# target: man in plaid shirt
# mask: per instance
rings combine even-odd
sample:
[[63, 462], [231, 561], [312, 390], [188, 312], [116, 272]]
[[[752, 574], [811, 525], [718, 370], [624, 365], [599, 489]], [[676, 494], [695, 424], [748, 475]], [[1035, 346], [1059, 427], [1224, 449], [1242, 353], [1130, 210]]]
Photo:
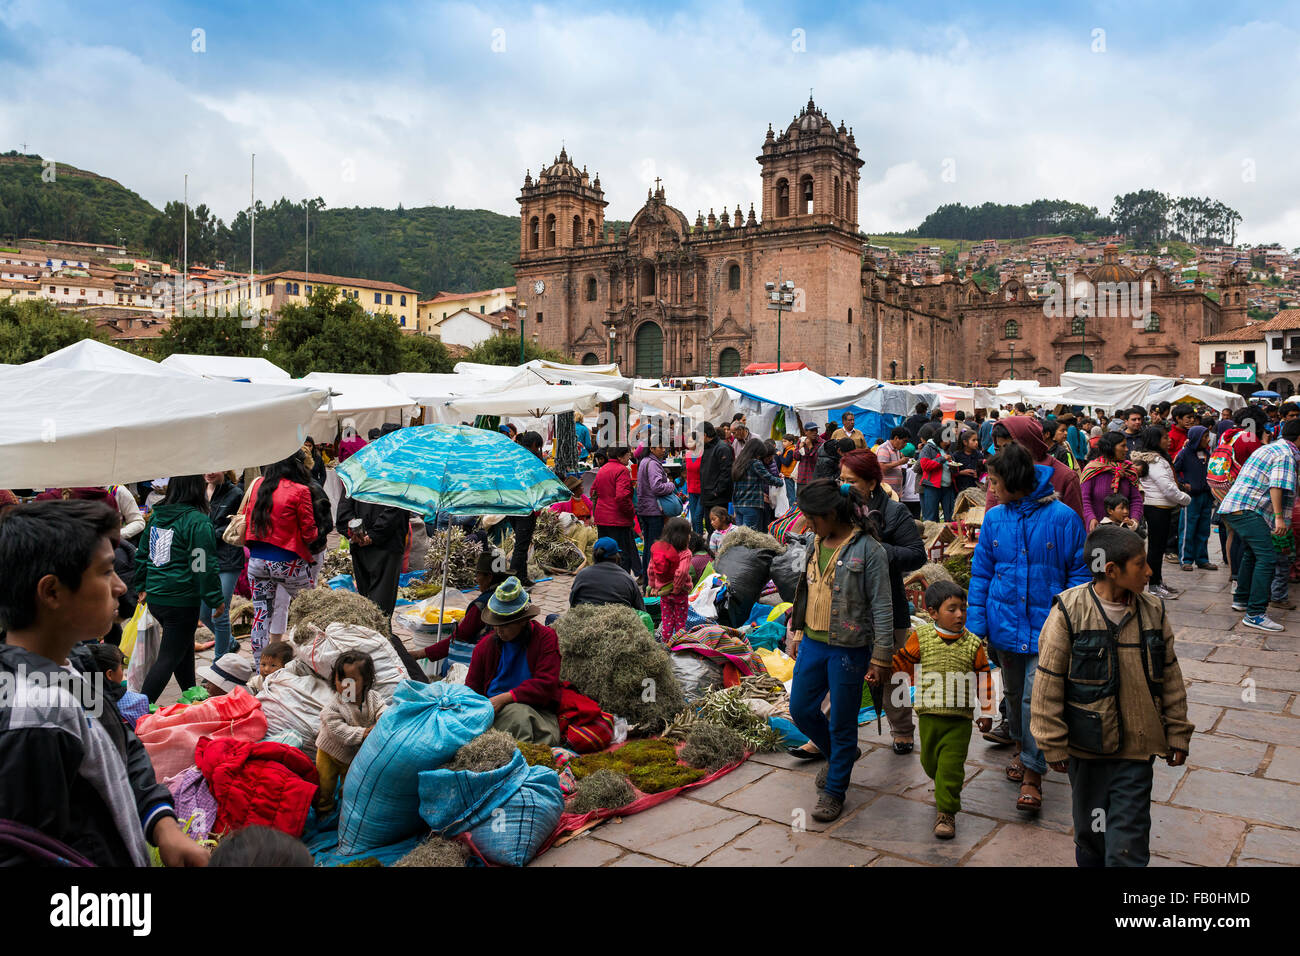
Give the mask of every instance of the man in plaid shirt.
[[1296, 490], [1297, 459], [1300, 455], [1295, 443], [1300, 439], [1300, 421], [1290, 421], [1283, 425], [1280, 439], [1258, 449], [1248, 458], [1219, 507], [1220, 517], [1243, 543], [1242, 558], [1233, 599], [1233, 610], [1247, 612], [1242, 623], [1249, 627], [1269, 631], [1283, 631], [1284, 627], [1267, 616], [1270, 588], [1277, 559], [1270, 534], [1282, 536], [1289, 529], [1292, 505]]

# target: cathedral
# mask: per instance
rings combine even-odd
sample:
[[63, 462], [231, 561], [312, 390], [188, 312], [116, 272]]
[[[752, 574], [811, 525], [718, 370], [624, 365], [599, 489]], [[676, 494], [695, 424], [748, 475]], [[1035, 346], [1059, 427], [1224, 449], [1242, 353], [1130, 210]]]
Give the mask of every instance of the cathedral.
[[766, 283], [794, 282], [793, 304], [779, 316], [780, 359], [835, 376], [994, 382], [1010, 373], [1052, 384], [1063, 367], [1196, 374], [1197, 351], [1189, 339], [1224, 328], [1219, 305], [1200, 290], [1174, 291], [1159, 272], [1157, 302], [1168, 327], [1135, 328], [1127, 319], [1099, 319], [1074, 340], [1078, 322], [1052, 318], [1013, 281], [987, 294], [969, 277], [947, 274], [913, 282], [864, 255], [857, 211], [861, 160], [852, 129], [833, 123], [811, 98], [782, 132], [768, 128], [760, 150], [761, 209], [698, 213], [693, 223], [669, 201], [658, 179], [625, 232], [606, 228], [600, 174], [593, 178], [563, 150], [535, 179], [527, 172], [520, 193], [520, 254], [515, 266], [518, 305], [525, 334], [585, 365], [612, 362], [639, 378], [737, 374], [751, 363], [775, 363], [778, 349], [778, 312], [770, 308]]

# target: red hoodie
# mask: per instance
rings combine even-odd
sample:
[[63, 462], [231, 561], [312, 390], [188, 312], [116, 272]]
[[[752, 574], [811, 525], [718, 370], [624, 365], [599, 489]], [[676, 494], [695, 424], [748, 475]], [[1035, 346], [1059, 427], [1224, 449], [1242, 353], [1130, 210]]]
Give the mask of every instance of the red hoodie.
[[[1008, 429], [1014, 440], [1028, 451], [1036, 464], [1052, 467], [1051, 483], [1060, 500], [1078, 514], [1081, 521], [1085, 521], [1078, 473], [1049, 454], [1049, 448], [1043, 437], [1042, 427], [1037, 420], [1026, 416], [1009, 416], [998, 421]], [[986, 497], [986, 511], [998, 504], [990, 484]]]

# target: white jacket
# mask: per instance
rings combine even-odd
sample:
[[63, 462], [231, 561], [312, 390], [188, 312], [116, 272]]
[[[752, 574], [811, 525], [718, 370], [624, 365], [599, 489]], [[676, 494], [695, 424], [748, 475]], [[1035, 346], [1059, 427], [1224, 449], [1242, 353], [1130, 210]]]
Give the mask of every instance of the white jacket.
[[1140, 486], [1144, 500], [1144, 506], [1152, 506], [1168, 508], [1184, 507], [1190, 503], [1191, 497], [1179, 489], [1170, 464], [1159, 454], [1147, 452], [1139, 452], [1132, 456], [1132, 460], [1145, 462], [1148, 467], [1147, 475], [1141, 479]]
[[115, 503], [121, 518], [121, 536], [125, 538], [133, 538], [142, 532], [146, 523], [138, 505], [130, 491], [123, 485], [117, 485], [115, 491]]

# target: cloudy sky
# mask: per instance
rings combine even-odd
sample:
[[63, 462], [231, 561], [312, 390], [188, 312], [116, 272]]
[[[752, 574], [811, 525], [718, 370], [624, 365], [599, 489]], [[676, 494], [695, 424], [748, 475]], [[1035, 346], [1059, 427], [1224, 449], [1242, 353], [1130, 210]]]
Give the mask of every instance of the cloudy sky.
[[1116, 193], [1147, 187], [1220, 199], [1243, 213], [1242, 239], [1300, 246], [1300, 76], [1294, 68], [1300, 21], [1293, 6], [1264, 2], [1245, 15], [1235, 4], [1104, 2], [1045, 16], [1040, 3], [759, 3], [730, 0], [613, 5], [572, 1], [530, 4], [369, 2], [77, 3], [60, 0], [0, 0], [0, 151], [19, 148], [115, 178], [157, 206], [181, 196], [183, 174], [190, 176], [190, 197], [228, 220], [248, 203], [249, 153], [257, 153], [257, 198], [322, 196], [329, 207], [452, 205], [514, 214], [523, 172], [549, 162], [564, 143], [574, 161], [601, 175], [610, 218], [629, 219], [658, 175], [671, 202], [688, 214], [759, 202], [758, 155], [768, 123], [783, 127], [813, 92], [818, 105], [853, 128], [864, 160], [859, 218], [866, 232], [910, 228], [941, 203], [1069, 198], [1108, 210]]

